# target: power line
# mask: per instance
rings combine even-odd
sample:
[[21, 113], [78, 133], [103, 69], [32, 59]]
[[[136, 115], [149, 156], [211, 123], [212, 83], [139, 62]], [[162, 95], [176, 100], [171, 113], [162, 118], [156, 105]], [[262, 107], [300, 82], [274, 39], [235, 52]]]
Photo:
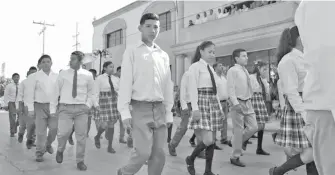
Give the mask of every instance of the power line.
[[80, 45], [80, 43], [78, 41], [78, 37], [80, 33], [78, 31], [78, 21], [76, 24], [76, 33], [73, 37], [75, 38], [75, 44], [72, 46], [76, 48], [76, 52], [78, 49], [78, 45]]
[[45, 52], [45, 33], [48, 25], [49, 26], [56, 26], [53, 24], [49, 24], [44, 21], [45, 22], [37, 22], [33, 21], [33, 24], [43, 25], [43, 27], [41, 31], [39, 33], [40, 36], [42, 33], [43, 37], [43, 42], [42, 46], [43, 44], [43, 49], [42, 54], [46, 53]]

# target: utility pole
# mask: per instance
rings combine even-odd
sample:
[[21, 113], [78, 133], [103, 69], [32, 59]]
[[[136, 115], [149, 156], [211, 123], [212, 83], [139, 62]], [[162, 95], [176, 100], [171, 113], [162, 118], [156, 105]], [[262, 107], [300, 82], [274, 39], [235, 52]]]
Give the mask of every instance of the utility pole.
[[43, 27], [41, 31], [40, 30], [39, 35], [43, 34], [43, 53], [41, 54], [44, 54], [45, 48], [45, 35], [46, 27], [49, 26], [56, 26], [53, 24], [49, 24], [44, 21], [45, 22], [37, 22], [33, 21], [33, 24], [43, 25]]
[[73, 47], [76, 47], [76, 52], [78, 49], [78, 45], [80, 45], [80, 43], [78, 41], [79, 32], [78, 31], [78, 21], [76, 24], [76, 34], [72, 37], [74, 37], [76, 42], [74, 46], [73, 44]]

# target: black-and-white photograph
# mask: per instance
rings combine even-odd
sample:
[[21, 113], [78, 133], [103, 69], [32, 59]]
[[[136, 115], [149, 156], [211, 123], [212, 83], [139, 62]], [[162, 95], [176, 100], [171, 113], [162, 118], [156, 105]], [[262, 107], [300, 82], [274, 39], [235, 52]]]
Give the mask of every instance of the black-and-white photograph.
[[0, 13], [2, 24], [0, 33], [2, 53], [0, 59], [0, 175], [184, 175], [334, 175], [335, 165], [335, 10], [335, 1], [301, 0], [257, 0], [253, 1], [233, 0], [91, 0], [84, 1], [74, 0], [18, 0], [2, 2]]

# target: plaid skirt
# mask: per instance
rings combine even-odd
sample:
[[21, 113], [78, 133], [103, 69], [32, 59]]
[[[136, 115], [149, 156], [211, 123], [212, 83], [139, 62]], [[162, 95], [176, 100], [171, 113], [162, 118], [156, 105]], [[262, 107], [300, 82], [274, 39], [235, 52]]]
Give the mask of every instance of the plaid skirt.
[[108, 91], [110, 92], [100, 92], [99, 99], [99, 110], [94, 110], [93, 119], [97, 122], [117, 122], [117, 120], [121, 118], [121, 116], [117, 108], [117, 99], [118, 97], [116, 92], [114, 92]]
[[306, 136], [303, 128], [305, 125], [305, 123], [300, 113], [295, 113], [286, 96], [285, 98], [285, 107], [284, 107], [280, 123], [280, 128], [276, 137], [275, 143], [283, 147], [298, 148], [300, 148], [298, 149], [311, 147], [311, 145]]
[[192, 119], [190, 121], [188, 125], [189, 130], [190, 129], [200, 129], [212, 131], [218, 131], [223, 129], [223, 121], [225, 117], [223, 112], [221, 108], [220, 109], [220, 104], [218, 100], [216, 95], [213, 92], [213, 88], [198, 88], [198, 99], [199, 111], [201, 115], [201, 116], [200, 120], [196, 121]]
[[262, 93], [261, 93], [255, 92], [257, 93], [253, 93], [253, 95], [251, 99], [251, 103], [252, 103], [254, 111], [255, 111], [256, 119], [258, 124], [264, 124], [268, 122], [269, 121], [269, 117], [268, 113], [263, 97]]

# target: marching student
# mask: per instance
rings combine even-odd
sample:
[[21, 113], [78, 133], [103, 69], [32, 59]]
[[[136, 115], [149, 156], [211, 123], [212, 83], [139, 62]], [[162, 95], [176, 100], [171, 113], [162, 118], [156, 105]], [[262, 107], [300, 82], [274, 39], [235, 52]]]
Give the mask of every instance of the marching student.
[[12, 78], [13, 82], [12, 82], [6, 86], [4, 93], [4, 105], [5, 103], [4, 109], [9, 111], [9, 115], [10, 133], [10, 137], [14, 137], [17, 132], [17, 112], [18, 104], [16, 104], [17, 102], [19, 85], [19, 81], [20, 77], [18, 73], [14, 73], [12, 76]]
[[170, 155], [173, 156], [177, 156], [176, 149], [187, 130], [188, 125], [190, 116], [191, 114], [191, 107], [189, 91], [189, 74], [187, 70], [183, 75], [181, 79], [180, 90], [180, 104], [182, 109], [181, 114], [181, 120], [180, 124], [177, 129], [172, 139], [168, 145]]
[[99, 123], [99, 127], [97, 135], [94, 138], [96, 146], [99, 150], [101, 146], [100, 143], [100, 137], [102, 133], [106, 130], [107, 134], [108, 145], [107, 152], [112, 153], [116, 153], [112, 146], [114, 134], [114, 126], [121, 116], [117, 108], [117, 102], [119, 86], [119, 79], [115, 76], [113, 76], [114, 64], [110, 61], [108, 61], [103, 64], [103, 68], [102, 75], [98, 76], [94, 84], [94, 95], [96, 100], [94, 105], [96, 110], [94, 116], [95, 122]]
[[[93, 90], [94, 82], [92, 74], [86, 70], [81, 68], [82, 62], [85, 56], [81, 51], [75, 51], [71, 53], [70, 64], [70, 68], [65, 70], [61, 71], [59, 75], [54, 89], [54, 93], [51, 104], [51, 114], [55, 116], [57, 105], [59, 105], [57, 113], [59, 118], [58, 123], [58, 134], [57, 132], [58, 144], [56, 159], [57, 163], [63, 163], [63, 153], [66, 147], [66, 143], [72, 130], [74, 124], [77, 143], [76, 146], [76, 156], [77, 168], [82, 171], [88, 170], [84, 162], [85, 154], [86, 143], [87, 133], [87, 127], [88, 113], [91, 107], [94, 100], [93, 94]], [[59, 102], [57, 101], [60, 96]]]
[[126, 166], [118, 170], [118, 175], [136, 174], [148, 159], [148, 175], [160, 175], [163, 170], [165, 162], [164, 143], [165, 143], [167, 128], [173, 121], [172, 111], [173, 101], [173, 84], [171, 79], [170, 62], [168, 54], [161, 49], [155, 42], [155, 40], [159, 34], [160, 24], [158, 15], [152, 13], [148, 13], [141, 16], [140, 24], [138, 28], [141, 33], [141, 37], [142, 41], [138, 44], [126, 50], [123, 57], [121, 77], [120, 82], [118, 104], [117, 106], [120, 112], [125, 128], [132, 128], [132, 137], [134, 141], [134, 147], [129, 161]]
[[[279, 106], [276, 113], [276, 119], [280, 119], [282, 117], [285, 105], [285, 100], [283, 92], [282, 87], [281, 79], [278, 79], [277, 84], [278, 96], [279, 102]], [[273, 142], [275, 142], [275, 139], [277, 135], [277, 131], [275, 131], [272, 135]]]
[[29, 116], [28, 113], [27, 101], [29, 97], [29, 96], [34, 95], [27, 89], [31, 87], [30, 78], [31, 80], [31, 75], [37, 72], [37, 68], [35, 67], [30, 67], [30, 69], [28, 70], [26, 79], [21, 82], [19, 88], [19, 94], [18, 98], [19, 104], [19, 112], [21, 113], [21, 117], [19, 120], [20, 125], [18, 137], [18, 141], [20, 144], [23, 140], [23, 138], [25, 131], [26, 128], [27, 130], [26, 138], [27, 137], [26, 145], [29, 150], [33, 146], [35, 146], [34, 142], [35, 142], [34, 138], [35, 132], [35, 116]]
[[215, 175], [212, 171], [212, 164], [214, 153], [216, 132], [222, 129], [222, 121], [225, 117], [220, 104], [217, 93], [217, 89], [223, 87], [217, 87], [218, 78], [211, 65], [215, 60], [215, 45], [210, 41], [204, 41], [197, 47], [196, 52], [192, 61], [192, 64], [189, 69], [190, 92], [190, 96], [192, 111], [192, 118], [189, 124], [188, 128], [194, 130], [197, 138], [198, 138], [202, 141], [197, 144], [191, 155], [186, 157], [187, 170], [192, 175], [196, 175], [195, 171], [194, 162], [198, 154], [205, 150], [205, 159], [206, 157], [205, 171], [204, 175]]
[[311, 147], [312, 146], [305, 134], [304, 130], [305, 122], [302, 115], [304, 115], [304, 111], [302, 95], [305, 77], [307, 73], [306, 66], [306, 62], [303, 57], [303, 47], [298, 28], [295, 25], [294, 27], [285, 29], [282, 33], [279, 44], [277, 56], [278, 62], [278, 71], [282, 86], [285, 99], [285, 105], [284, 112], [281, 118], [280, 128], [276, 136], [275, 143], [283, 147], [286, 155], [288, 157], [286, 162], [280, 166], [269, 169], [269, 175], [282, 175], [289, 171], [306, 164], [306, 170], [308, 175], [317, 174], [313, 160], [313, 151]]
[[246, 151], [247, 142], [250, 137], [258, 130], [257, 123], [254, 110], [251, 102], [251, 98], [253, 94], [251, 82], [248, 71], [245, 67], [248, 62], [248, 58], [246, 50], [242, 49], [237, 49], [233, 51], [232, 56], [236, 64], [228, 70], [227, 74], [228, 94], [230, 101], [232, 104], [231, 110], [229, 115], [231, 116], [233, 124], [233, 131], [234, 135], [228, 145], [233, 147], [233, 151], [230, 160], [233, 165], [241, 167], [245, 167], [245, 164], [240, 161], [240, 157], [242, 153], [242, 149]]
[[[177, 156], [176, 149], [178, 146], [181, 140], [185, 134], [188, 128], [189, 119], [190, 119], [192, 111], [191, 106], [189, 91], [189, 73], [188, 71], [183, 74], [181, 81], [180, 90], [179, 88], [180, 92], [179, 98], [180, 96], [181, 114], [181, 118], [182, 118], [179, 126], [176, 131], [174, 136], [171, 141], [168, 145], [170, 155], [173, 156]], [[199, 158], [205, 159], [205, 152], [203, 151], [196, 156]], [[194, 148], [196, 145], [194, 141], [196, 137], [194, 133], [194, 139], [192, 135], [192, 140], [193, 138]], [[197, 143], [200, 143], [199, 139], [197, 137]]]
[[268, 66], [265, 62], [259, 61], [254, 65], [254, 69], [253, 74], [250, 75], [250, 79], [252, 87], [253, 93], [252, 97], [251, 98], [251, 102], [255, 113], [258, 126], [258, 130], [257, 135], [258, 142], [257, 147], [256, 154], [261, 155], [270, 155], [270, 154], [263, 150], [262, 145], [263, 141], [263, 137], [265, 126], [265, 125], [269, 120], [269, 116], [267, 108], [265, 103], [266, 97], [270, 92], [269, 85], [266, 79], [268, 72], [269, 71]]
[[[95, 108], [94, 110], [94, 106], [93, 105], [92, 109], [89, 110], [88, 117], [88, 122], [87, 137], [89, 137], [89, 133], [91, 125], [92, 118]], [[73, 124], [73, 128], [68, 140], [68, 141], [70, 145], [74, 145], [73, 136], [73, 134], [75, 130], [74, 126]], [[90, 69], [89, 71], [90, 73], [91, 71], [94, 81], [97, 75], [97, 71], [94, 69]]]
[[[225, 67], [220, 63], [215, 63], [213, 66], [213, 67], [215, 71], [218, 76], [218, 80], [217, 82], [218, 84], [221, 88], [218, 89], [218, 94], [221, 106], [225, 116], [226, 116], [224, 120], [223, 121], [223, 127], [221, 131], [221, 137], [220, 142], [223, 144], [228, 144], [227, 134], [228, 126], [227, 120], [228, 116], [228, 101], [227, 80], [224, 74], [224, 71]], [[221, 149], [221, 148], [217, 146], [217, 149]]]
[[[95, 108], [94, 110], [94, 106], [89, 110], [88, 117], [88, 126], [87, 133], [87, 137], [89, 137], [89, 132], [91, 127], [91, 123]], [[91, 72], [94, 80], [96, 79], [97, 75], [97, 71], [94, 69], [89, 69], [89, 72]], [[70, 137], [72, 137], [73, 132], [72, 132]]]
[[58, 147], [57, 151], [56, 158], [57, 163], [63, 163], [63, 155], [66, 145], [68, 138], [72, 131], [73, 125], [74, 123], [75, 130], [75, 134], [77, 142], [76, 147], [76, 156], [77, 168], [82, 171], [88, 170], [84, 162], [86, 145], [87, 131], [88, 113], [92, 105], [92, 102], [94, 102], [93, 91], [94, 82], [92, 74], [88, 71], [81, 68], [82, 63], [85, 56], [81, 51], [75, 51], [71, 53], [70, 62], [70, 68], [65, 70], [61, 71], [58, 77], [54, 90], [54, 94], [51, 105], [51, 111], [52, 115], [55, 115], [58, 102], [58, 97], [60, 97], [58, 111], [57, 113], [59, 118], [58, 125], [58, 131], [57, 135], [58, 141]]
[[[125, 133], [126, 129], [124, 127], [122, 122], [122, 118], [120, 117], [118, 121], [119, 121], [120, 134], [119, 137], [119, 143], [126, 144], [127, 142], [126, 140], [125, 142], [124, 136], [125, 138]], [[121, 66], [119, 66], [118, 68], [117, 66], [116, 72], [115, 74], [118, 79], [120, 79], [121, 75]], [[127, 132], [129, 136], [129, 134], [130, 132], [128, 128]], [[132, 137], [128, 137], [128, 140], [132, 139], [130, 138]]]
[[306, 77], [303, 92], [304, 105], [307, 113], [305, 119], [307, 130], [306, 134], [312, 145], [314, 160], [318, 171], [320, 175], [330, 175], [334, 174], [335, 160], [334, 161], [335, 153], [334, 149], [335, 141], [335, 82], [333, 77], [335, 73], [334, 69], [335, 61], [334, 57], [335, 53], [335, 43], [332, 41], [335, 36], [333, 31], [335, 30], [335, 25], [332, 18], [334, 15], [335, 2], [333, 1], [322, 2], [322, 3], [315, 1], [302, 1], [296, 11], [295, 20], [301, 34], [301, 39], [304, 46], [304, 58], [309, 66], [308, 73]]
[[[50, 114], [50, 104], [51, 98], [58, 74], [54, 73], [51, 69], [52, 63], [52, 58], [48, 55], [42, 55], [38, 62], [41, 70], [35, 73], [31, 80], [31, 88], [26, 88], [30, 90], [31, 95], [28, 96], [27, 104], [29, 117], [36, 117], [35, 121], [36, 129], [36, 162], [42, 162], [44, 153], [47, 152], [52, 155], [54, 151], [51, 145], [56, 138], [58, 121], [58, 116]], [[47, 129], [49, 130], [47, 134]]]

